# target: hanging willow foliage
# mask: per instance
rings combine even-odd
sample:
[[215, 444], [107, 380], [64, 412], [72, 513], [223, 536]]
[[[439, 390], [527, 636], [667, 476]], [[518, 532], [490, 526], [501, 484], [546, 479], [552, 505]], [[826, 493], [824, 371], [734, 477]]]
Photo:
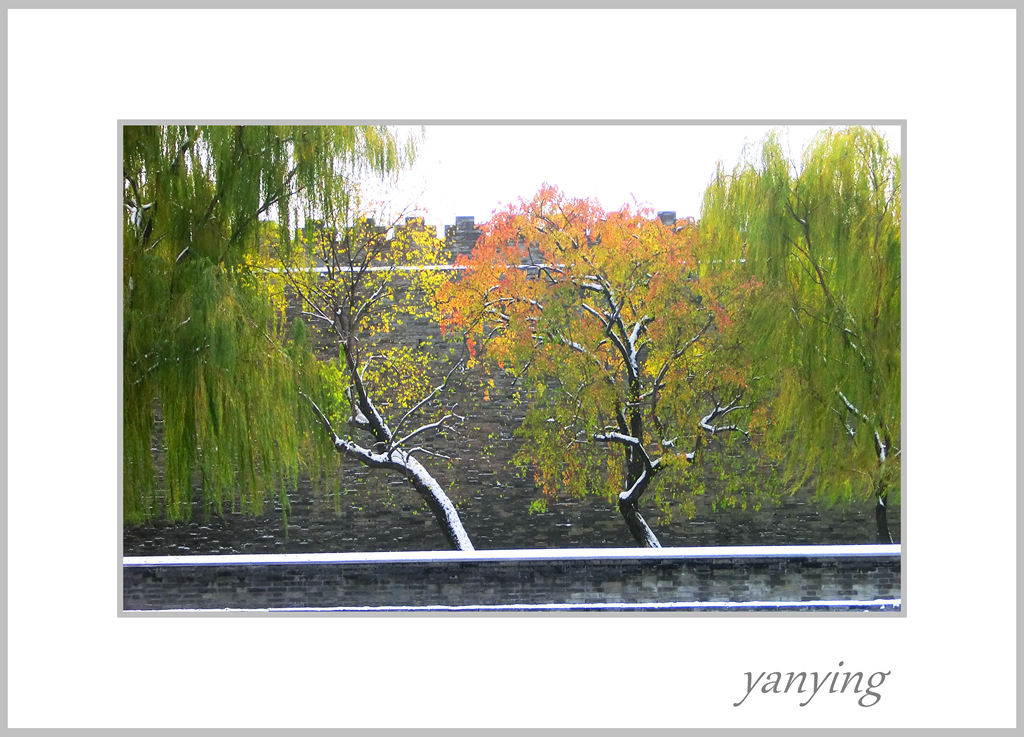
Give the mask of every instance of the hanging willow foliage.
[[778, 399], [773, 403], [771, 429], [789, 457], [788, 477], [798, 483], [814, 472], [820, 495], [830, 503], [875, 497], [882, 506], [887, 495], [898, 499], [901, 428], [901, 167], [898, 153], [891, 152], [879, 132], [860, 127], [822, 132], [808, 147], [799, 165], [787, 159], [776, 135], [768, 136], [757, 159], [745, 160], [730, 173], [720, 167], [705, 194], [700, 228], [710, 247], [712, 268], [742, 268], [759, 280], [758, 300], [750, 300], [744, 340], [761, 362], [759, 370], [777, 381]]
[[[327, 217], [345, 205], [359, 175], [390, 175], [413, 161], [416, 139], [404, 139], [382, 126], [125, 126], [123, 133], [123, 327], [124, 519], [135, 523], [163, 514], [175, 521], [191, 516], [193, 485], [201, 485], [204, 513], [222, 513], [225, 503], [255, 514], [262, 510], [267, 490], [277, 487], [287, 515], [286, 483], [295, 481], [302, 446], [308, 443], [299, 414], [308, 411], [298, 400], [302, 365], [285, 332], [282, 284], [266, 271], [268, 231], [287, 249], [298, 217]], [[161, 484], [153, 452], [165, 452]], [[158, 415], [164, 420], [162, 441], [155, 437]]]

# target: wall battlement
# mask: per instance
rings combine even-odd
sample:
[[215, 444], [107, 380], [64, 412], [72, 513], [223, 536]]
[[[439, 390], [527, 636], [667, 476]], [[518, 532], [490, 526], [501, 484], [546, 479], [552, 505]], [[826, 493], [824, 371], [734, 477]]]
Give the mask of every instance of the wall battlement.
[[445, 238], [446, 246], [452, 255], [452, 260], [461, 255], [468, 255], [482, 232], [479, 226], [475, 225], [475, 218], [471, 216], [457, 216], [455, 224], [445, 226]]

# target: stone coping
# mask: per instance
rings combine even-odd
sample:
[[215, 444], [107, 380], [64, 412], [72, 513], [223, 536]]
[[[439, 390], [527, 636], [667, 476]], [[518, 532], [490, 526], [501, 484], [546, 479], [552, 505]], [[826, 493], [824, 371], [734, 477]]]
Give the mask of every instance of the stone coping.
[[511, 550], [378, 552], [368, 553], [253, 554], [158, 556], [124, 556], [122, 562], [124, 567], [235, 566], [318, 564], [361, 564], [473, 562], [506, 562], [594, 560], [744, 558], [809, 558], [900, 557], [901, 544], [876, 544], [870, 545], [727, 546], [717, 547], [630, 548], [533, 549]]
[[900, 612], [901, 598], [888, 599], [856, 600], [770, 601], [692, 601], [670, 602], [614, 602], [478, 605], [406, 605], [314, 607], [287, 607], [200, 609], [130, 610], [134, 613], [176, 614], [183, 613], [323, 613], [346, 612], [440, 612], [497, 612], [635, 611], [680, 610], [711, 611], [726, 611], [787, 612], [795, 610], [821, 611], [870, 610]]

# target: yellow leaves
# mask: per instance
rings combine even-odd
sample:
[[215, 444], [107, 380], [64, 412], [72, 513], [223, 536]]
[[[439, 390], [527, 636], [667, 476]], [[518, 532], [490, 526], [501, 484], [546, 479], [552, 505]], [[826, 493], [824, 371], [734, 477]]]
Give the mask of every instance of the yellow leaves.
[[369, 365], [364, 375], [364, 382], [376, 397], [380, 397], [381, 407], [402, 410], [407, 409], [428, 393], [437, 379], [433, 365], [434, 360], [428, 352], [415, 350], [408, 345], [399, 345], [379, 351]]

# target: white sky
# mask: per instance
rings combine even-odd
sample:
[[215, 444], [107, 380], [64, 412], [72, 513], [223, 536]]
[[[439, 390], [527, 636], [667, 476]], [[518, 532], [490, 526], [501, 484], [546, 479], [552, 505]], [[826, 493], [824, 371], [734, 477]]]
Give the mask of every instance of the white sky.
[[[659, 124], [459, 125], [427, 125], [415, 167], [401, 175], [393, 203], [400, 207], [414, 205], [415, 213], [425, 215], [428, 223], [438, 226], [454, 224], [456, 216], [474, 216], [478, 224], [487, 220], [494, 211], [521, 198], [530, 199], [544, 183], [552, 184], [573, 197], [596, 198], [607, 212], [635, 202], [658, 211], [675, 211], [678, 217], [699, 216], [703, 193], [720, 160], [729, 168], [736, 164], [746, 143], [758, 146], [770, 129], [782, 130], [793, 159], [798, 161], [806, 145], [823, 126], [781, 124], [776, 126]], [[894, 150], [900, 150], [900, 126], [878, 126]]]

